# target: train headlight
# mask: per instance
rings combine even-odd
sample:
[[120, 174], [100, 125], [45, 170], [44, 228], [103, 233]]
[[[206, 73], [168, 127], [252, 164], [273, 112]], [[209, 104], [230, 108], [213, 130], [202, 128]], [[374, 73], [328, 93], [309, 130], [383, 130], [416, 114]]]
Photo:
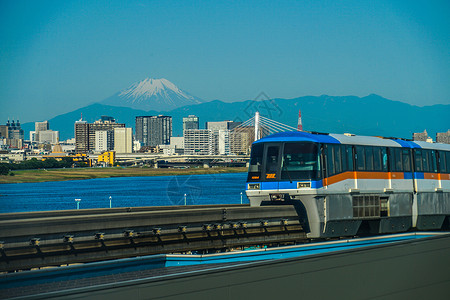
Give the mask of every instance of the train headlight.
[[251, 190], [259, 190], [260, 188], [260, 184], [258, 183], [250, 183], [252, 184], [248, 184], [248, 189]]

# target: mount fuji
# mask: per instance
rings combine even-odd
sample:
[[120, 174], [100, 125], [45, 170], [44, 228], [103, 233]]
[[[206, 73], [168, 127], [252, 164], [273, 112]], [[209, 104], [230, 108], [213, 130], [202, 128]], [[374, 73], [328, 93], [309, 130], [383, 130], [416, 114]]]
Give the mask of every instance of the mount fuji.
[[188, 105], [193, 105], [202, 103], [202, 100], [180, 89], [174, 84], [165, 78], [157, 79], [147, 78], [139, 82], [133, 84], [127, 88], [98, 103], [114, 106], [128, 107], [133, 109], [158, 111], [167, 111]]

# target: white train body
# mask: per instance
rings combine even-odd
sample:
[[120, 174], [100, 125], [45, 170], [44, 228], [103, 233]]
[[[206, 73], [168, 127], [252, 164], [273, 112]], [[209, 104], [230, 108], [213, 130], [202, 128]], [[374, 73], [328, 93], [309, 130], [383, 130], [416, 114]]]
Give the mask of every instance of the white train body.
[[303, 132], [285, 132], [263, 138], [253, 143], [246, 192], [252, 206], [281, 204], [294, 204], [299, 214], [300, 219], [311, 238], [316, 238], [355, 235], [359, 233], [386, 233], [406, 231], [415, 228], [419, 230], [436, 230], [448, 225], [450, 213], [450, 145], [361, 136], [354, 136], [335, 134], [314, 134]]

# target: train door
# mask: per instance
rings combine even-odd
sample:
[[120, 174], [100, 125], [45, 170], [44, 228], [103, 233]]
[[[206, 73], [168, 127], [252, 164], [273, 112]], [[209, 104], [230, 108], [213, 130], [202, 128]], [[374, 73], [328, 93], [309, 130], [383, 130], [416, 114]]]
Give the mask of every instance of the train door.
[[279, 186], [278, 184], [280, 177], [281, 150], [282, 144], [268, 143], [265, 148], [264, 157], [264, 163], [263, 178], [265, 182], [266, 189], [274, 189], [278, 190]]

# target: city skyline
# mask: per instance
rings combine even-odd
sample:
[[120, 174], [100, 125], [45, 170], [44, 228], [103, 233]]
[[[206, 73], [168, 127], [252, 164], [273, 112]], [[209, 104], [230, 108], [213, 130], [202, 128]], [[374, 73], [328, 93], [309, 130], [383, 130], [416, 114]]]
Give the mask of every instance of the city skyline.
[[450, 103], [448, 79], [450, 70], [449, 49], [449, 3], [444, 1], [380, 1], [376, 2], [344, 1], [337, 3], [324, 1], [280, 2], [253, 1], [235, 2], [122, 1], [77, 3], [45, 1], [4, 2], [0, 3], [0, 84], [1, 119], [14, 118], [24, 123], [48, 119], [104, 99], [135, 82], [148, 77], [169, 79], [181, 88], [206, 101], [217, 99], [227, 102], [254, 99], [261, 91], [273, 98], [292, 98], [309, 95], [353, 95], [361, 97], [374, 93], [390, 99], [420, 106]]

